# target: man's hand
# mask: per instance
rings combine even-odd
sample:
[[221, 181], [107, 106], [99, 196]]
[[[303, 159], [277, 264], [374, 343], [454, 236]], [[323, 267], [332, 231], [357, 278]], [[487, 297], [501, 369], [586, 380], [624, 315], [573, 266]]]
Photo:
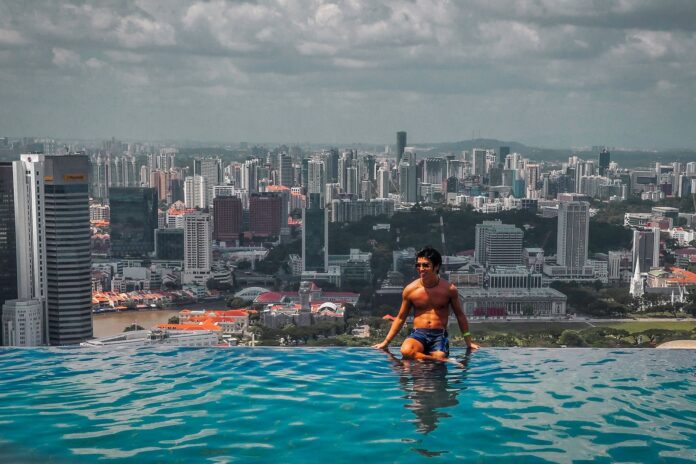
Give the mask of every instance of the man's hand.
[[467, 350], [472, 352], [477, 350], [481, 347], [477, 344], [472, 342], [467, 346]]
[[383, 342], [373, 345], [372, 348], [380, 349], [381, 350], [388, 351], [388, 347], [389, 343], [387, 341], [383, 341]]

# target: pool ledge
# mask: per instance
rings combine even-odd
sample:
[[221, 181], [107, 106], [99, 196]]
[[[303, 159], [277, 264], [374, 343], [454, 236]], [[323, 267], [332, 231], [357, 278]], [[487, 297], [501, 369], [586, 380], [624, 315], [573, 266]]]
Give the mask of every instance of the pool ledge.
[[696, 349], [696, 340], [676, 340], [664, 343], [656, 347], [658, 349]]

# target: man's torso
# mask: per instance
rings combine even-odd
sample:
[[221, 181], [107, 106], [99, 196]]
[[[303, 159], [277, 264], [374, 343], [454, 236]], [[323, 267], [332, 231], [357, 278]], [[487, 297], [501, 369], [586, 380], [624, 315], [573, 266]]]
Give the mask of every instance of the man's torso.
[[419, 278], [409, 284], [410, 290], [407, 298], [414, 309], [414, 316], [413, 327], [417, 329], [446, 329], [449, 314], [450, 300], [450, 284], [441, 278], [435, 286], [428, 288], [424, 287]]

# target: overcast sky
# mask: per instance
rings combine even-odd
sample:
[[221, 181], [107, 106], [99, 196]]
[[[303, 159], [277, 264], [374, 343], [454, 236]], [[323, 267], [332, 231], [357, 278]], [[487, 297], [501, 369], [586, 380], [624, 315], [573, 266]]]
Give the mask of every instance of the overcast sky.
[[394, 143], [396, 130], [407, 130], [409, 142], [456, 141], [481, 136], [550, 147], [600, 145], [653, 148], [696, 147], [696, 2], [663, 0], [577, 1], [546, 0], [414, 1], [349, 1], [280, 0], [259, 2], [152, 0], [69, 2], [0, 0], [0, 135], [37, 135], [67, 138], [179, 139], [220, 141], [321, 142], [340, 144], [355, 142]]

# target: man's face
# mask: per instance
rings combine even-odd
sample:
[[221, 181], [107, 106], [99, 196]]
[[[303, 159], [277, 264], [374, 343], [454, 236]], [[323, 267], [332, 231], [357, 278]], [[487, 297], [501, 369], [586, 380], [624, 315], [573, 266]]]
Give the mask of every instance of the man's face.
[[437, 273], [435, 268], [430, 260], [424, 257], [418, 257], [415, 265], [418, 273], [421, 278], [428, 277], [428, 274], [433, 275]]

